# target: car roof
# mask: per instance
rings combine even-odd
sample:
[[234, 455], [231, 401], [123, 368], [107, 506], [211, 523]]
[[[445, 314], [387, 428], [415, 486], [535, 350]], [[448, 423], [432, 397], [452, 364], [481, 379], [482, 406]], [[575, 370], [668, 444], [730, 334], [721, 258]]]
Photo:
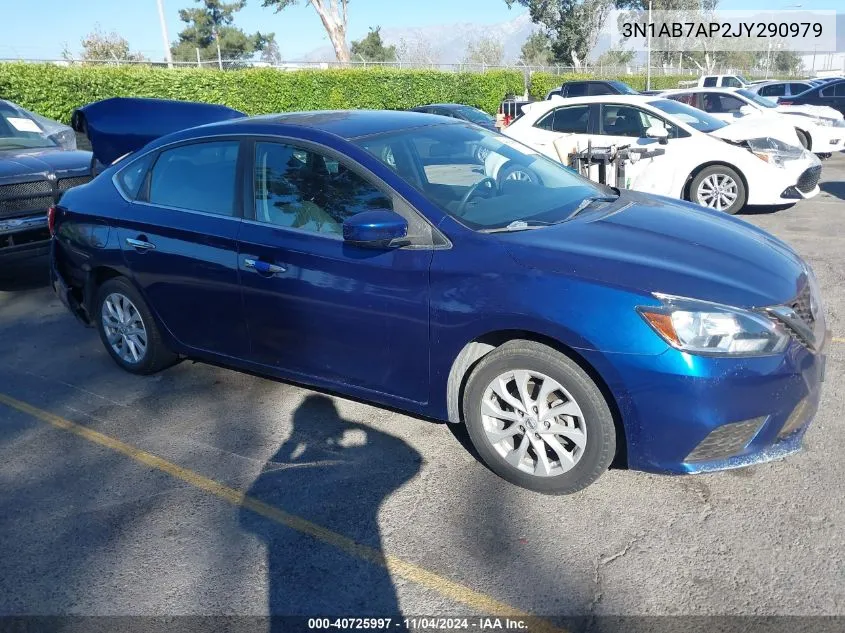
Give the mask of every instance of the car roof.
[[465, 104], [455, 103], [432, 103], [428, 104], [422, 105], [411, 109], [411, 110], [416, 112], [417, 108], [438, 107], [449, 109], [470, 108], [474, 108], [474, 106], [469, 106]]
[[348, 140], [356, 138], [423, 126], [434, 125], [462, 124], [457, 120], [448, 120], [436, 115], [409, 111], [375, 110], [339, 110], [337, 111], [313, 111], [265, 115], [223, 122], [215, 125], [246, 125], [258, 123], [304, 127], [319, 130]]
[[714, 87], [713, 87], [696, 86], [688, 88], [669, 89], [662, 92], [662, 94], [677, 94], [695, 92], [716, 92], [730, 94], [735, 94], [738, 90], [747, 88]]
[[568, 104], [581, 103], [587, 104], [590, 103], [600, 103], [610, 101], [620, 103], [625, 103], [638, 104], [651, 102], [661, 95], [647, 95], [639, 94], [631, 95], [608, 94], [604, 95], [597, 95], [577, 97], [559, 97], [541, 102], [539, 103], [561, 104], [570, 103]]

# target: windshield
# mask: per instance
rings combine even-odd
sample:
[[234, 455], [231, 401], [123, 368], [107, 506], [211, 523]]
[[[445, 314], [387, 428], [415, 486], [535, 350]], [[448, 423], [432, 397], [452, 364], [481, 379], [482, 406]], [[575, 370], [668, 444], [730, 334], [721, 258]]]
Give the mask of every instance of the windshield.
[[461, 117], [472, 122], [480, 124], [488, 124], [494, 121], [493, 117], [481, 110], [470, 106], [461, 107], [456, 109], [457, 113], [461, 115]]
[[624, 94], [635, 95], [640, 93], [628, 85], [622, 82], [618, 81], [610, 81], [609, 83], [619, 91], [619, 94]]
[[736, 78], [744, 85], [750, 85], [750, 83], [747, 79], [742, 76], [738, 75], [736, 75]]
[[708, 114], [703, 111], [680, 102], [669, 99], [659, 99], [649, 102], [650, 105], [672, 116], [677, 120], [682, 122], [699, 131], [707, 133], [723, 128], [728, 124]]
[[767, 108], [776, 108], [777, 104], [772, 101], [753, 92], [743, 89], [736, 90], [736, 92], [759, 106]]
[[587, 198], [615, 195], [610, 189], [593, 183], [560, 164], [544, 157], [516, 141], [495, 132], [465, 124], [444, 124], [386, 133], [358, 139], [357, 144], [382, 162], [444, 212], [474, 230], [520, 230], [562, 222]]
[[8, 102], [0, 101], [0, 150], [56, 147], [56, 143], [47, 137], [37, 122], [24, 111]]

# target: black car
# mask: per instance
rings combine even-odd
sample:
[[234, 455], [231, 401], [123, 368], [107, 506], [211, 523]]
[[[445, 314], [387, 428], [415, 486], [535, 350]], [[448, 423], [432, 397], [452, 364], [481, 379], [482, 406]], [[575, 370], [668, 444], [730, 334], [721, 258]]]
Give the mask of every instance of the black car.
[[828, 82], [820, 86], [814, 87], [797, 95], [786, 97], [781, 97], [777, 102], [782, 105], [810, 105], [827, 106], [836, 109], [841, 113], [845, 114], [845, 79], [836, 80]]
[[606, 95], [625, 95], [640, 94], [628, 85], [622, 82], [613, 80], [584, 80], [566, 82], [551, 91], [547, 94], [546, 99], [550, 99], [554, 96], [569, 97], [593, 96]]
[[0, 100], [0, 262], [7, 263], [47, 253], [50, 239], [47, 217], [47, 209], [55, 204], [63, 192], [72, 187], [91, 180], [92, 153], [77, 150], [75, 135], [69, 127], [31, 113], [8, 101]]
[[420, 106], [411, 109], [411, 111], [445, 116], [470, 122], [492, 130], [496, 130], [495, 123], [495, 118], [480, 109], [468, 105], [449, 103], [443, 103], [439, 104], [432, 104]]

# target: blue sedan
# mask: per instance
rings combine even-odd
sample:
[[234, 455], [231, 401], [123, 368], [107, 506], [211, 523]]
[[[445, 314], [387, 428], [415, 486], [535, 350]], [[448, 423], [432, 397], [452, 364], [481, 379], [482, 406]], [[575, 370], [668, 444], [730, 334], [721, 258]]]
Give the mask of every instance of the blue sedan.
[[[689, 203], [598, 186], [514, 141], [471, 124], [420, 113], [367, 111], [295, 113], [249, 118], [220, 106], [112, 99], [81, 109], [74, 122], [88, 132], [99, 160], [114, 163], [90, 183], [67, 192], [51, 214], [53, 286], [63, 301], [85, 324], [96, 327], [107, 351], [121, 368], [150, 375], [187, 356], [302, 383], [465, 426], [484, 464], [508, 481], [544, 493], [572, 493], [594, 482], [616, 457], [631, 468], [664, 473], [688, 473], [743, 466], [795, 452], [818, 406], [827, 333], [818, 289], [811, 268], [786, 244], [745, 222]], [[493, 180], [477, 160], [479, 146], [536, 177]], [[189, 120], [206, 125], [181, 129]]]

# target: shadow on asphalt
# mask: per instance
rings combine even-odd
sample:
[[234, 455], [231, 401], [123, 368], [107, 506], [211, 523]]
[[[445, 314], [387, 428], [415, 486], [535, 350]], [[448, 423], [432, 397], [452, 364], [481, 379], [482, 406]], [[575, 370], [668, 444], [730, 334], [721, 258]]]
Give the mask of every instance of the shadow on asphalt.
[[34, 259], [6, 265], [0, 268], [0, 292], [14, 292], [30, 290], [48, 286], [50, 282], [49, 276], [48, 259], [44, 257], [39, 257]]
[[[308, 396], [294, 412], [292, 433], [266, 465], [248, 491], [250, 496], [327, 528], [374, 550], [379, 558], [383, 557], [378, 518], [379, 508], [388, 496], [415, 476], [421, 468], [422, 456], [399, 438], [341, 417], [331, 399], [318, 394]], [[381, 565], [356, 560], [332, 546], [323, 544], [243, 508], [241, 512], [241, 526], [266, 543], [269, 587], [268, 610], [270, 615], [294, 614], [319, 616], [344, 615], [383, 617], [401, 615], [395, 589], [388, 570]], [[272, 631], [284, 631], [284, 623], [273, 621]]]
[[764, 215], [788, 210], [792, 208], [795, 204], [787, 204], [783, 205], [773, 205], [747, 206], [743, 209], [737, 215], [741, 216]]
[[833, 182], [823, 182], [819, 184], [821, 191], [845, 201], [845, 182], [839, 181]]

